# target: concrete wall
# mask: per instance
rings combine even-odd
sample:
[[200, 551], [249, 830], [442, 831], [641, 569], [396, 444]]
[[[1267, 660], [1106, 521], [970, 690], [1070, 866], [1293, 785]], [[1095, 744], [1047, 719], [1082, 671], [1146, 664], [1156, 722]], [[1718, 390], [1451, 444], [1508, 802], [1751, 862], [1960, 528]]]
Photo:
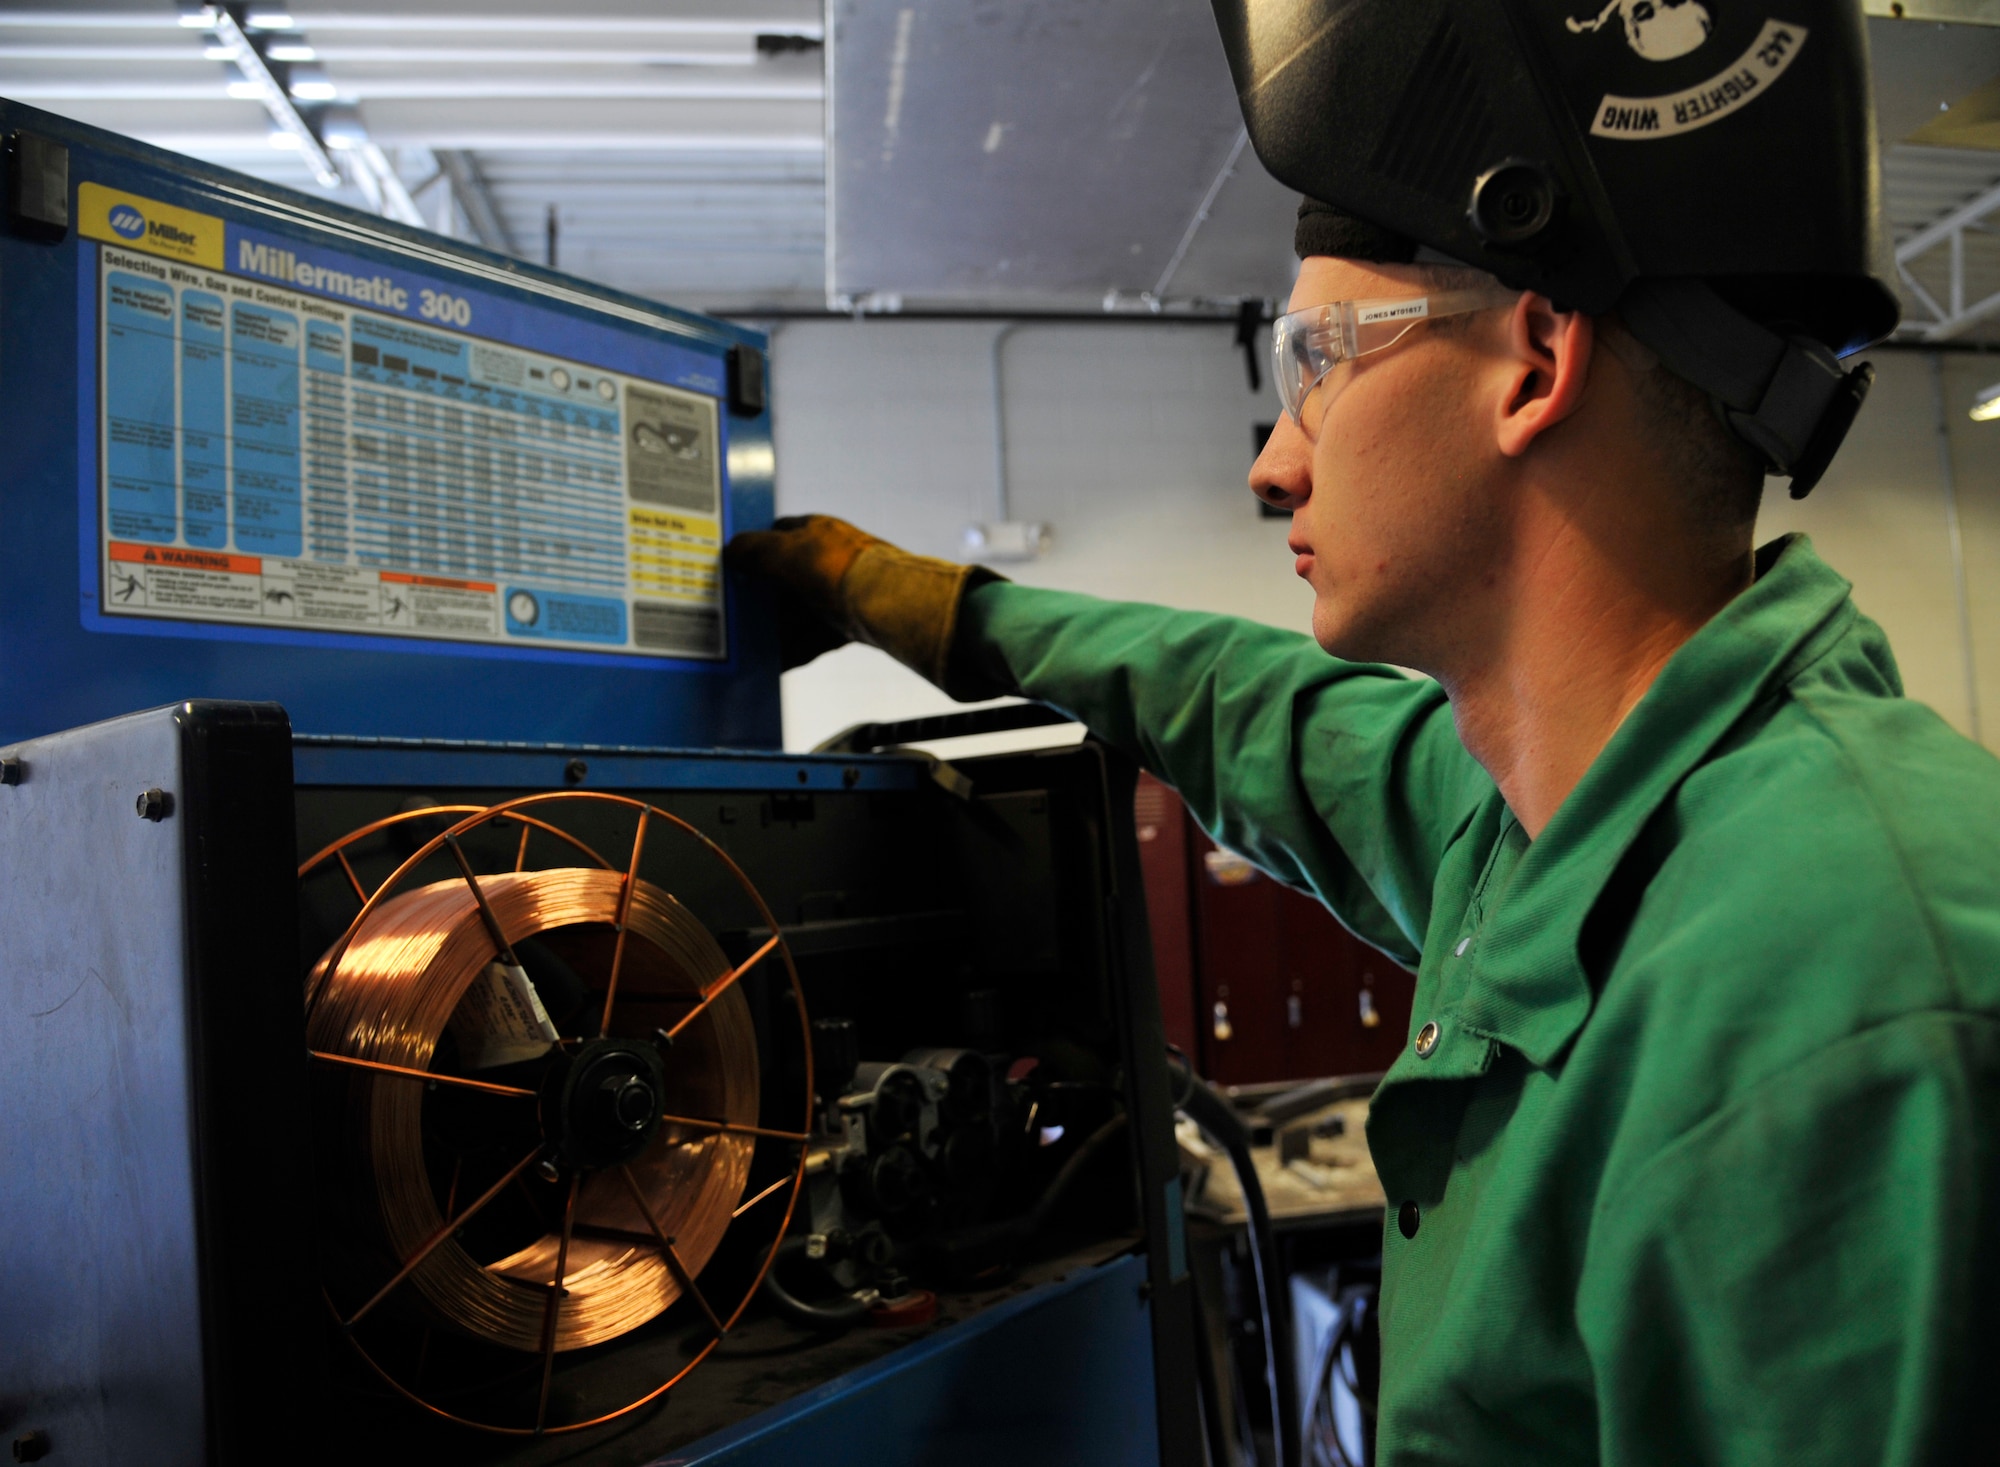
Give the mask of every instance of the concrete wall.
[[[1027, 583], [1220, 611], [1305, 629], [1311, 594], [1292, 575], [1284, 520], [1260, 518], [1243, 482], [1252, 454], [1252, 424], [1279, 411], [1269, 385], [1253, 396], [1227, 326], [1027, 324], [1004, 341], [1007, 468], [1013, 518], [1050, 521], [1056, 540], [1049, 556], [1007, 571]], [[993, 346], [999, 327], [992, 323], [810, 322], [783, 326], [773, 347], [780, 513], [834, 512], [925, 553], [956, 557], [965, 524], [992, 516], [995, 479]], [[1774, 481], [1759, 536], [1807, 530], [1825, 557], [1855, 581], [1858, 604], [1888, 628], [1911, 692], [1969, 733], [1972, 720], [1938, 453], [1931, 356], [1883, 351], [1876, 389], [1832, 472], [1809, 500], [1794, 504]], [[2000, 358], [1945, 357], [1943, 381], [1959, 503], [1983, 734], [2000, 738], [2000, 424], [1974, 425], [1964, 416], [1974, 391], [2000, 379]], [[852, 722], [938, 711], [957, 706], [872, 649], [849, 647], [785, 676], [786, 744], [803, 749]]]

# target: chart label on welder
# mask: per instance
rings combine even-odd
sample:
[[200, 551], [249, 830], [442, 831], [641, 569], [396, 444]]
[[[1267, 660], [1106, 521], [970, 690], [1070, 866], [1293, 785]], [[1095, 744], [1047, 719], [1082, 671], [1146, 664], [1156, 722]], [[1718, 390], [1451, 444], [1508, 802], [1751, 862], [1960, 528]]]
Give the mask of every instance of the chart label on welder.
[[[720, 568], [723, 528], [720, 426], [715, 398], [480, 336], [467, 302], [440, 290], [396, 288], [237, 240], [223, 270], [101, 246], [99, 272], [102, 609], [110, 614], [712, 659], [726, 654]], [[257, 275], [294, 280], [308, 288], [291, 290]]]

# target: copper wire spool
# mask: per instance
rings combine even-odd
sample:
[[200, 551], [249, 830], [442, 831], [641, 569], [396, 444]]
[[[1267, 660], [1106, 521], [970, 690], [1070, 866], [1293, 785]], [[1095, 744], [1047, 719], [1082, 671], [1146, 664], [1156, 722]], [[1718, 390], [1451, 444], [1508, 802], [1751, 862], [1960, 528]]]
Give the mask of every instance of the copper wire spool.
[[[471, 889], [454, 879], [408, 892], [379, 907], [359, 929], [316, 1008], [307, 1038], [315, 1050], [427, 1070], [453, 1011], [496, 955]], [[645, 1235], [650, 1224], [620, 1176], [607, 1169], [583, 1179], [562, 1285], [568, 1292], [555, 1335], [558, 1352], [596, 1344], [630, 1331], [672, 1305], [682, 1290], [659, 1250], [606, 1235]], [[748, 1177], [753, 1136], [700, 1132], [667, 1122], [630, 1168], [690, 1274], [699, 1274], [722, 1237]], [[539, 1350], [559, 1238], [553, 1231], [507, 1257], [482, 1264], [453, 1239], [434, 1250], [409, 1280], [441, 1319], [493, 1344]], [[355, 1179], [371, 1190], [384, 1241], [397, 1257], [408, 1257], [446, 1221], [424, 1161], [420, 1131], [425, 1089], [394, 1078], [357, 1075], [348, 1107], [368, 1174]], [[671, 896], [640, 880], [634, 886], [621, 986], [631, 1002], [613, 1032], [642, 1038], [661, 999], [680, 998], [688, 1008], [732, 966], [707, 930]], [[496, 875], [481, 881], [488, 903], [511, 942], [538, 937], [569, 948], [585, 973], [592, 955], [607, 961], [624, 882], [623, 873], [570, 868]], [[672, 1115], [711, 1117], [750, 1127], [757, 1123], [758, 1061], [752, 1022], [740, 991], [731, 988], [677, 1039], [662, 1108]]]
[[[806, 1126], [760, 1125], [758, 1039], [738, 979], [773, 951], [783, 959], [805, 1050], [807, 1116], [810, 1107], [810, 1033], [791, 955], [776, 936], [734, 968], [708, 929], [673, 896], [637, 875], [648, 826], [685, 831], [730, 871], [776, 931], [762, 897], [722, 851], [673, 815], [622, 796], [566, 791], [483, 808], [406, 813], [355, 831], [302, 865], [301, 877], [337, 858], [362, 906], [353, 923], [312, 969], [307, 986], [308, 1047], [336, 1101], [330, 1139], [323, 1124], [320, 1176], [340, 1245], [327, 1251], [328, 1305], [367, 1363], [403, 1395], [460, 1423], [508, 1433], [572, 1430], [623, 1414], [667, 1391], [714, 1348], [754, 1295], [791, 1213], [803, 1167], [745, 1199], [759, 1137], [803, 1142]], [[469, 1419], [432, 1402], [363, 1347], [355, 1326], [396, 1317], [493, 1346], [543, 1357], [533, 1424]], [[582, 980], [583, 1003], [545, 1060], [501, 1070], [452, 1073], [454, 1017], [491, 966], [531, 941]], [[686, 1367], [619, 1410], [582, 1422], [549, 1421], [549, 1381], [557, 1355], [618, 1339], [689, 1298], [714, 1335]], [[606, 1064], [631, 1068], [647, 1088], [650, 1132], [615, 1156], [577, 1151], [581, 1110], [554, 1106], [572, 1074], [581, 1088]], [[461, 1178], [462, 1157], [444, 1179], [424, 1143], [438, 1104], [491, 1109], [501, 1134], [529, 1138], [512, 1165]], [[710, 1300], [699, 1279], [736, 1218], [761, 1205], [775, 1229], [757, 1275], [740, 1299]], [[489, 1257], [468, 1244], [469, 1224], [502, 1193], [525, 1193], [536, 1177], [560, 1201], [550, 1225]], [[385, 826], [444, 814], [460, 816], [371, 893], [363, 887], [345, 850]], [[548, 820], [564, 802], [622, 804], [639, 815], [629, 860], [620, 869]], [[516, 870], [476, 874], [457, 839], [492, 822], [521, 828]], [[448, 849], [463, 877], [397, 890], [424, 862]], [[561, 839], [568, 866], [524, 870], [533, 833]]]

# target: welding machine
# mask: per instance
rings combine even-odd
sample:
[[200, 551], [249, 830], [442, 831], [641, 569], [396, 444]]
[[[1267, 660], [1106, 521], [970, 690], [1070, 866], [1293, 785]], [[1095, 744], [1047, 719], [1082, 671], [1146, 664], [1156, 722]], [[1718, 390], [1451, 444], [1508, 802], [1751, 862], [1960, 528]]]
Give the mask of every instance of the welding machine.
[[834, 750], [781, 754], [774, 624], [721, 570], [727, 536], [771, 520], [773, 467], [763, 337], [185, 160], [4, 102], [6, 216], [0, 275], [9, 526], [0, 548], [0, 1254], [0, 1428], [20, 1460], [178, 1464], [302, 1460], [454, 1463], [1198, 1462], [1192, 1313], [1171, 1109], [1131, 817], [1134, 769], [1096, 743], [942, 763], [909, 743], [1044, 716], [1032, 708], [855, 731]]

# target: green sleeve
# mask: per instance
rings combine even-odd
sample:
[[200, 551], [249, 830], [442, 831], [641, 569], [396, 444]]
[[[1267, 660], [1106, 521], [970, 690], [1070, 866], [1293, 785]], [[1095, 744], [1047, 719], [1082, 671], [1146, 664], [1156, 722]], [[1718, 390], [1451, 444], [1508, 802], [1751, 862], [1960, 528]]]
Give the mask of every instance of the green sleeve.
[[1882, 1023], [1809, 1056], [1665, 1148], [1619, 1195], [1600, 1207], [1586, 1253], [1577, 1313], [1597, 1384], [1602, 1458], [1607, 1467], [1700, 1463], [1726, 1467], [1868, 1463], [1888, 1467], [1987, 1459], [1992, 1450], [1993, 1390], [2000, 1377], [2000, 1128], [2000, 1025], [1990, 1015], [1923, 1011]]
[[989, 687], [1014, 689], [1062, 708], [1179, 791], [1210, 836], [1289, 884], [1312, 891], [1363, 938], [1410, 965], [1416, 962], [1429, 917], [1432, 887], [1443, 851], [1494, 786], [1457, 740], [1447, 704], [1437, 685], [1379, 665], [1345, 663], [1327, 656], [1309, 637], [1234, 618], [1117, 602], [999, 582], [978, 587], [965, 598], [957, 654], [977, 663]]

